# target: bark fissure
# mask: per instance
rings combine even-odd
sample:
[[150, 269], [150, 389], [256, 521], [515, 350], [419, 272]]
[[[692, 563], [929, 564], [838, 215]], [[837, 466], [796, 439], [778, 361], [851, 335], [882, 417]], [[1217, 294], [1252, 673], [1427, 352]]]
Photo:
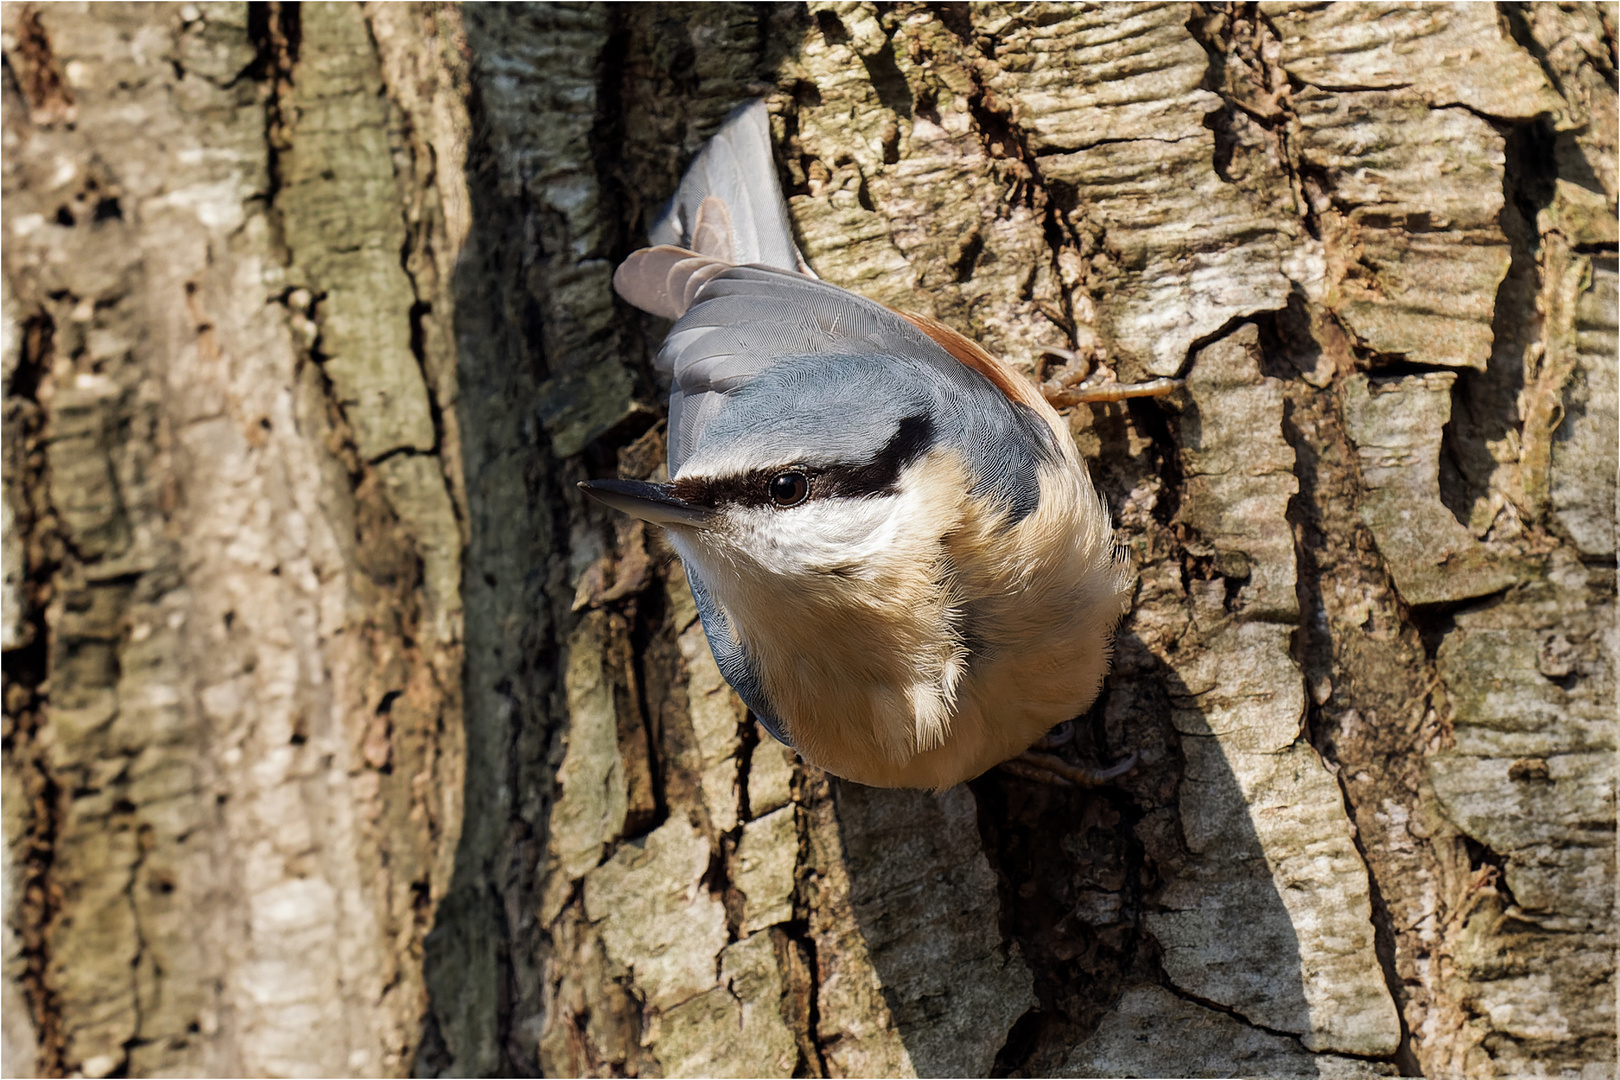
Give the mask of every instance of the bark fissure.
[[[1613, 565], [1613, 442], [1615, 18], [1601, 5], [1197, 3], [1060, 7], [815, 0], [799, 5], [287, 5], [6, 9], [5, 219], [6, 360], [6, 822], [11, 848], [6, 1062], [26, 1012], [37, 1072], [661, 1075], [1466, 1075], [1583, 1068], [1612, 1059], [1610, 857]], [[610, 282], [697, 150], [736, 104], [764, 96], [797, 243], [823, 279], [949, 323], [1029, 375], [1188, 381], [1171, 397], [1068, 409], [1067, 421], [1138, 573], [1106, 686], [1057, 754], [1074, 764], [1140, 759], [1108, 790], [1054, 790], [997, 772], [938, 795], [858, 789], [805, 766], [759, 730], [718, 673], [676, 557], [656, 529], [617, 520], [573, 489], [588, 476], [664, 480], [663, 379], [650, 362], [667, 327], [619, 305]], [[1069, 371], [1041, 359], [1057, 343], [1076, 354]]]
[[[1234, 1008], [1212, 999], [1203, 998], [1176, 985], [1173, 980], [1165, 978], [1164, 985], [1172, 995], [1180, 999], [1197, 1005], [1201, 1008], [1224, 1015], [1245, 1027], [1262, 1032], [1274, 1038], [1282, 1039], [1299, 1046], [1301, 1050], [1305, 1049], [1297, 1033], [1279, 1029], [1275, 1029], [1256, 1023]], [[1374, 1061], [1384, 1061], [1384, 1056], [1363, 1056], [1346, 1054], [1347, 1057], [1359, 1057], [1363, 1060]]]
[[22, 985], [36, 1041], [35, 1066], [41, 1075], [62, 1075], [66, 1068], [61, 1004], [47, 974], [51, 967], [51, 933], [62, 911], [64, 897], [52, 874], [65, 794], [47, 765], [39, 740], [46, 721], [51, 633], [45, 614], [66, 549], [49, 502], [40, 389], [50, 378], [54, 324], [46, 312], [31, 316], [23, 326], [21, 355], [7, 383], [4, 439], [8, 494], [18, 493], [25, 519], [10, 522], [25, 552], [26, 578], [20, 597], [25, 609], [21, 647], [8, 650], [4, 667], [4, 748], [20, 789], [8, 792], [8, 797], [26, 802], [26, 830], [13, 859], [22, 863], [14, 925], [22, 935]]

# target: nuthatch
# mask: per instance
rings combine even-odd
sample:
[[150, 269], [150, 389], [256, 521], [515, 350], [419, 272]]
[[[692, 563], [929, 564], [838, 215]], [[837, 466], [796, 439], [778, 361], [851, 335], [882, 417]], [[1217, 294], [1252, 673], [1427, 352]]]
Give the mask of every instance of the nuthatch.
[[[944, 789], [1012, 758], [1093, 703], [1109, 664], [1112, 632], [1127, 605], [1130, 571], [1116, 551], [1109, 516], [1060, 416], [1028, 381], [964, 337], [933, 319], [897, 312], [815, 278], [796, 248], [773, 162], [766, 109], [757, 101], [736, 110], [700, 152], [650, 235], [654, 245], [630, 255], [613, 278], [618, 293], [643, 311], [675, 320], [656, 362], [672, 379], [668, 431], [669, 483], [598, 479], [581, 485], [603, 503], [665, 528], [684, 565], [708, 641], [722, 674], [770, 733], [831, 773], [876, 786]], [[1040, 763], [1074, 781], [1115, 774], [1081, 771], [1045, 755]]]

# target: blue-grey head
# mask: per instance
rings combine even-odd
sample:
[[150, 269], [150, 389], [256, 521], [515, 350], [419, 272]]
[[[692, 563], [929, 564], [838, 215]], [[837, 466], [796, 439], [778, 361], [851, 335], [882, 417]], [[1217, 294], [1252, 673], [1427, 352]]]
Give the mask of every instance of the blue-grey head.
[[786, 359], [723, 395], [669, 484], [594, 480], [585, 489], [613, 507], [671, 529], [680, 552], [703, 565], [753, 563], [761, 570], [793, 578], [866, 576], [901, 533], [912, 534], [930, 523], [947, 530], [967, 506], [1014, 523], [1032, 511], [1039, 500], [1039, 468], [1059, 459], [1049, 428], [1026, 408], [1011, 402], [974, 371], [895, 356], [823, 355]]

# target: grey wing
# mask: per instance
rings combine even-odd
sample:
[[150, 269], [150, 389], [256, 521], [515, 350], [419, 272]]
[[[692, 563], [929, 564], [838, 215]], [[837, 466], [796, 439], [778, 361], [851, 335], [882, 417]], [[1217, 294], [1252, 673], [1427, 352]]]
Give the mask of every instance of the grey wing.
[[713, 277], [731, 267], [731, 263], [719, 258], [699, 254], [685, 248], [663, 245], [639, 250], [626, 259], [615, 272], [613, 282], [615, 290], [630, 303], [647, 313], [674, 320], [680, 318], [695, 301], [698, 290]]
[[959, 379], [963, 370], [959, 362], [920, 330], [891, 310], [835, 286], [794, 273], [761, 266], [739, 266], [708, 273], [703, 282], [689, 292], [680, 282], [670, 287], [678, 295], [696, 297], [669, 333], [657, 358], [657, 367], [673, 374], [669, 427], [669, 470], [673, 477], [695, 448], [704, 428], [723, 407], [726, 396], [783, 358], [823, 355], [856, 355], [904, 357], [919, 360]]
[[693, 564], [682, 560], [708, 642], [722, 675], [769, 733], [784, 745], [793, 746], [769, 701], [744, 645], [734, 636], [728, 620], [716, 604]]
[[[772, 152], [768, 113], [762, 101], [754, 101], [736, 108], [693, 159], [675, 195], [648, 232], [651, 244], [684, 247], [734, 263], [755, 263], [793, 270], [807, 269], [793, 240], [788, 210], [782, 197]], [[730, 234], [729, 244], [710, 233], [728, 225]], [[717, 198], [722, 205], [717, 214], [712, 204], [705, 213], [705, 201]]]

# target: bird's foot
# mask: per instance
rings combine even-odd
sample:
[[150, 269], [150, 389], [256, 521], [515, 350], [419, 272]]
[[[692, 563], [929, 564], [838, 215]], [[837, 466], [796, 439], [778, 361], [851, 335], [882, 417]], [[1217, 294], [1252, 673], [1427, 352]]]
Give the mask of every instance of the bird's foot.
[[1157, 378], [1138, 383], [1103, 382], [1083, 384], [1072, 389], [1065, 390], [1056, 395], [1047, 395], [1047, 400], [1056, 407], [1065, 407], [1081, 404], [1119, 401], [1131, 398], [1163, 396], [1183, 387], [1185, 379]]
[[1076, 735], [1077, 729], [1075, 722], [1071, 719], [1062, 722], [1051, 729], [1030, 748], [1039, 751], [1051, 750], [1067, 744], [1073, 741]]
[[1133, 752], [1114, 764], [1106, 767], [1073, 766], [1056, 755], [1030, 750], [1002, 764], [1002, 768], [1021, 778], [1063, 787], [1098, 787], [1129, 772], [1138, 764], [1138, 755]]
[[1088, 351], [1081, 352], [1055, 347], [1046, 347], [1041, 350], [1042, 354], [1060, 359], [1064, 364], [1040, 383], [1039, 389], [1049, 400], [1054, 396], [1067, 391], [1086, 380], [1093, 370], [1093, 365]]
[[1120, 383], [1112, 369], [1100, 363], [1094, 366], [1084, 355], [1066, 349], [1047, 347], [1042, 352], [1063, 359], [1065, 366], [1040, 384], [1041, 393], [1053, 407], [1062, 408], [1085, 403], [1111, 402], [1130, 398], [1161, 396], [1185, 386], [1185, 379], [1157, 378], [1137, 383]]

